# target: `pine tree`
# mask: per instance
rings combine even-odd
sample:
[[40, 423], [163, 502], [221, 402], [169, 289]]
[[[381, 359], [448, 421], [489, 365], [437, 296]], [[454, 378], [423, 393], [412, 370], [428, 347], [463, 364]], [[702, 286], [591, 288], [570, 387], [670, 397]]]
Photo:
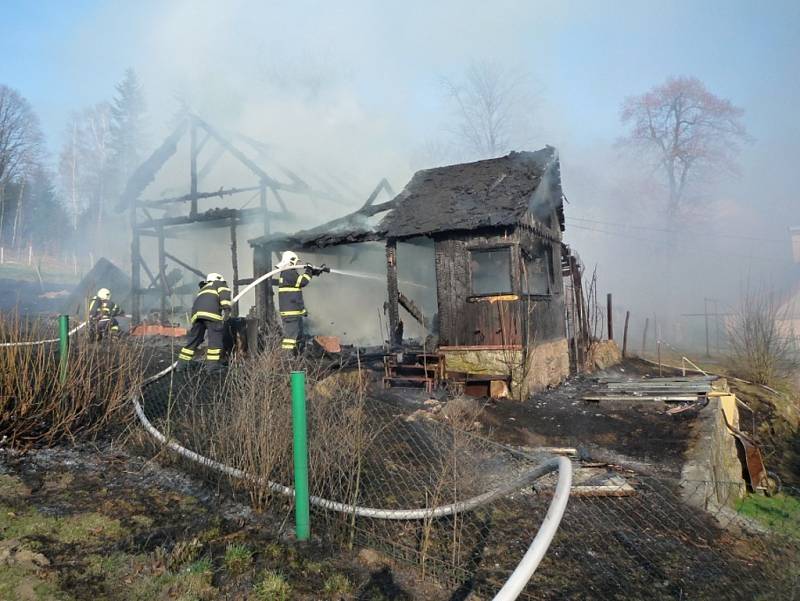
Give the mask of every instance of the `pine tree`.
[[130, 67], [125, 73], [123, 80], [116, 86], [116, 96], [112, 99], [111, 110], [111, 149], [112, 163], [115, 176], [114, 189], [116, 194], [121, 193], [129, 177], [142, 160], [142, 152], [144, 144], [144, 117], [146, 106], [142, 87], [134, 70]]

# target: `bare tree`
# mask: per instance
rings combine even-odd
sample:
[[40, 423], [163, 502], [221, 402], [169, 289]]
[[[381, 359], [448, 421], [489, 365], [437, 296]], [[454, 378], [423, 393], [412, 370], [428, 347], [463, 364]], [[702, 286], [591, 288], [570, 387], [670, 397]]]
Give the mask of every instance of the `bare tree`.
[[727, 325], [728, 334], [732, 351], [731, 358], [734, 368], [745, 377], [759, 384], [773, 384], [796, 374], [800, 366], [796, 335], [785, 325], [792, 323], [790, 317], [791, 305], [783, 305], [769, 289], [754, 287], [748, 283], [744, 288], [739, 306]]
[[59, 168], [59, 175], [64, 196], [68, 199], [72, 215], [73, 229], [77, 229], [79, 219], [83, 213], [95, 222], [99, 232], [102, 227], [110, 187], [111, 170], [111, 106], [107, 103], [100, 103], [73, 115], [67, 128], [66, 141], [60, 153]]
[[[42, 145], [42, 136], [39, 126], [38, 119], [27, 100], [15, 90], [0, 83], [0, 237], [2, 237], [5, 217], [6, 202], [5, 193], [9, 183], [18, 179], [24, 179], [39, 162]], [[19, 205], [24, 197], [20, 191], [14, 222], [14, 232], [18, 226]]]
[[529, 145], [533, 137], [532, 119], [537, 94], [531, 91], [531, 87], [526, 77], [520, 73], [491, 63], [474, 63], [469, 66], [462, 81], [444, 80], [444, 85], [450, 100], [453, 120], [450, 130], [457, 153], [472, 158], [484, 158], [495, 157]]
[[678, 219], [691, 211], [697, 199], [692, 193], [697, 184], [716, 173], [736, 171], [736, 158], [742, 142], [749, 139], [741, 119], [744, 110], [733, 105], [729, 100], [720, 98], [709, 92], [700, 80], [690, 77], [671, 78], [642, 95], [629, 97], [624, 101], [621, 112], [622, 123], [630, 127], [628, 135], [619, 142], [648, 158], [666, 181], [668, 193], [666, 210], [671, 219]]

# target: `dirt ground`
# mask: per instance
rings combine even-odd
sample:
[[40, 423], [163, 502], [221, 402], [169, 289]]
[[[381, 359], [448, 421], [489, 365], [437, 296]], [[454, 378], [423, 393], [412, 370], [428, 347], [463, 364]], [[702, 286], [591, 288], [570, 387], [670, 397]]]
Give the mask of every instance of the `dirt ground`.
[[110, 443], [40, 450], [21, 456], [4, 451], [0, 456], [0, 599], [27, 601], [119, 599], [143, 601], [168, 599], [197, 600], [225, 599], [238, 600], [326, 599], [391, 600], [446, 598], [440, 590], [420, 587], [413, 578], [370, 549], [352, 554], [325, 547], [317, 540], [302, 545], [293, 540], [293, 514], [262, 514], [178, 470], [136, 456]]

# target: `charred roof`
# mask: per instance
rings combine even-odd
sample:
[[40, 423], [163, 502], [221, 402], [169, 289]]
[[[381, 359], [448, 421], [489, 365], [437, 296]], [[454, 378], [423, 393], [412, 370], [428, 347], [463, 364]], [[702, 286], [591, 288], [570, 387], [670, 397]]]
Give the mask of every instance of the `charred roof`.
[[[513, 152], [503, 157], [418, 171], [405, 188], [395, 199], [395, 208], [381, 221], [381, 227], [389, 238], [399, 238], [420, 235], [427, 235], [458, 230], [471, 230], [487, 227], [509, 226], [523, 223], [528, 213], [541, 222], [561, 206], [561, 190], [557, 154], [552, 146], [535, 152]], [[536, 193], [541, 184], [548, 188]]]
[[[372, 240], [432, 235], [452, 231], [469, 231], [485, 228], [506, 227], [536, 222], [564, 230], [563, 203], [558, 156], [555, 148], [548, 146], [536, 152], [513, 152], [503, 157], [418, 171], [402, 191], [391, 201], [377, 205], [368, 204], [355, 212], [314, 228], [290, 235], [276, 234], [251, 240], [252, 245], [277, 243], [300, 247], [320, 247]], [[549, 221], [554, 214], [559, 226]]]

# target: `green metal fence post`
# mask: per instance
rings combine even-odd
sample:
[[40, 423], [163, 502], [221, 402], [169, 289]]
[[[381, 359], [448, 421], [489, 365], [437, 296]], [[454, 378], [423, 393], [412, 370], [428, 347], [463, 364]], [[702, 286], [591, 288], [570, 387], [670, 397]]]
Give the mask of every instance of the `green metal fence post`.
[[310, 532], [308, 470], [307, 427], [305, 384], [305, 371], [292, 371], [291, 378], [293, 441], [296, 519], [296, 536], [299, 541], [309, 540]]
[[68, 354], [69, 346], [69, 318], [66, 314], [59, 316], [59, 377], [62, 384], [66, 381], [67, 375]]

